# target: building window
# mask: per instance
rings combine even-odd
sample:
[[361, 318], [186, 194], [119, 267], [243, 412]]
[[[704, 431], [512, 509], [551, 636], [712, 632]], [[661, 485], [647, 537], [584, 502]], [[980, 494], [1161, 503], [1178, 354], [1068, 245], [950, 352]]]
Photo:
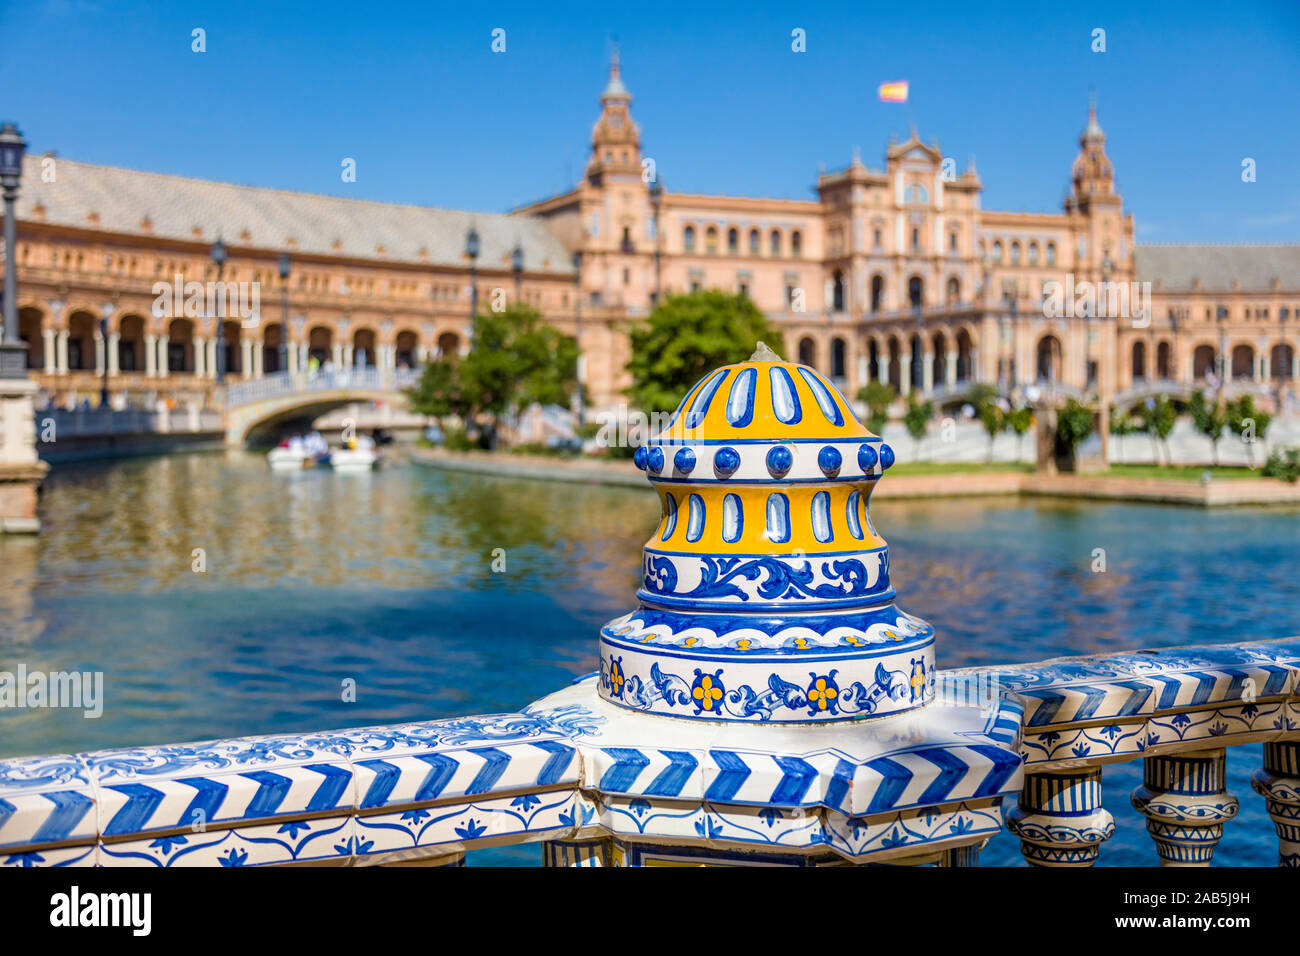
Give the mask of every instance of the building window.
[[1039, 258], [1039, 245], [1035, 242], [1031, 242], [1028, 248], [1028, 261], [1030, 265], [1037, 265]]
[[705, 240], [705, 252], [711, 255], [717, 253], [718, 249], [718, 232], [716, 227], [710, 226], [706, 229]]
[[882, 246], [882, 229], [876, 228], [873, 235], [873, 248], [879, 250]]
[[992, 257], [995, 262], [1001, 263], [1003, 256], [1003, 246], [1001, 240], [994, 241], [993, 248]]
[[913, 185], [906, 188], [904, 194], [904, 200], [905, 204], [914, 205], [924, 205], [928, 203], [928, 193], [924, 186], [918, 185]]
[[760, 255], [761, 249], [761, 238], [758, 229], [751, 229], [749, 236], [749, 252], [752, 256], [756, 256]]
[[1055, 242], [1049, 242], [1046, 247], [1046, 264], [1053, 267], [1056, 263], [1057, 251]]
[[691, 225], [687, 225], [684, 230], [683, 237], [684, 248], [686, 252], [694, 252], [696, 244], [696, 235], [695, 228]]
[[791, 252], [793, 257], [800, 257], [802, 254], [801, 234], [797, 229], [791, 233]]
[[738, 230], [735, 227], [728, 229], [727, 240], [728, 253], [731, 255], [737, 255], [739, 248]]
[[949, 238], [949, 250], [954, 253], [958, 251], [958, 234], [955, 232], [951, 232]]
[[1021, 258], [1021, 244], [1017, 241], [1012, 241], [1010, 248], [1010, 262], [1014, 265], [1019, 265]]
[[781, 256], [781, 233], [775, 229], [770, 232], [770, 254], [775, 257]]
[[919, 228], [913, 228], [911, 235], [911, 244], [913, 252], [919, 252], [921, 248], [920, 243], [920, 233]]

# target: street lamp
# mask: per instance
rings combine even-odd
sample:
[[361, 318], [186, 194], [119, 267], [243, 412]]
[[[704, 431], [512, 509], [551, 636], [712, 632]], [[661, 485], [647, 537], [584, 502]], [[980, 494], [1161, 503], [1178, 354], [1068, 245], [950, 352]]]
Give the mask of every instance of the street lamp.
[[663, 189], [660, 179], [656, 171], [655, 179], [649, 186], [649, 193], [652, 206], [652, 218], [655, 236], [654, 257], [655, 280], [654, 305], [658, 304], [662, 293], [661, 278], [661, 249], [660, 226], [660, 213]]
[[471, 308], [471, 344], [476, 341], [478, 299], [477, 278], [477, 260], [480, 250], [479, 234], [472, 224], [467, 234], [465, 254], [470, 258]]
[[279, 370], [288, 374], [289, 364], [289, 300], [288, 281], [291, 270], [291, 260], [288, 252], [282, 252], [278, 259], [279, 273], [282, 283], [281, 292], [282, 314]]
[[575, 342], [578, 350], [577, 415], [578, 426], [580, 430], [584, 422], [584, 407], [583, 386], [581, 374], [582, 355], [581, 336], [582, 331], [581, 310], [581, 267], [582, 253], [579, 249], [572, 254], [572, 261], [574, 272], [575, 332]]
[[521, 291], [522, 277], [524, 266], [524, 257], [522, 246], [517, 244], [512, 253], [512, 269], [514, 277], [516, 305], [520, 304], [521, 300]]
[[0, 337], [0, 378], [27, 378], [26, 351], [20, 339], [17, 319], [16, 232], [15, 204], [22, 172], [22, 162], [26, 144], [14, 123], [5, 123], [0, 129], [0, 185], [3, 189], [4, 215], [3, 233], [5, 252], [3, 299], [3, 328]]
[[107, 409], [109, 405], [109, 339], [108, 326], [109, 320], [114, 310], [114, 306], [110, 303], [105, 303], [101, 308], [101, 317], [99, 321], [100, 337], [103, 349], [102, 378], [100, 405], [101, 409]]
[[[223, 316], [219, 314], [216, 317], [216, 381], [218, 385], [224, 385], [226, 366], [224, 340], [224, 325]], [[221, 283], [225, 264], [228, 258], [225, 244], [219, 236], [211, 248], [211, 258], [217, 269], [217, 282]], [[226, 301], [223, 295], [222, 302]]]

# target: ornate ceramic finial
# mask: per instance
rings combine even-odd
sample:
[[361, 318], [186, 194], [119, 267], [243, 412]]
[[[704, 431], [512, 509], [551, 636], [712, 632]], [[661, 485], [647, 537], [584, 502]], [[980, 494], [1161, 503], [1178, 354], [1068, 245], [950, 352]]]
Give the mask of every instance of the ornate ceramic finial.
[[601, 637], [601, 694], [611, 702], [640, 711], [718, 721], [822, 722], [887, 714], [923, 705], [933, 696], [933, 629], [894, 606], [887, 545], [871, 523], [866, 502], [876, 482], [894, 462], [894, 451], [858, 421], [848, 401], [815, 369], [782, 360], [761, 343], [750, 360], [714, 370], [690, 390], [666, 428], [636, 452], [636, 466], [647, 472], [661, 499], [662, 519], [644, 548], [644, 576], [639, 608], [603, 627]]

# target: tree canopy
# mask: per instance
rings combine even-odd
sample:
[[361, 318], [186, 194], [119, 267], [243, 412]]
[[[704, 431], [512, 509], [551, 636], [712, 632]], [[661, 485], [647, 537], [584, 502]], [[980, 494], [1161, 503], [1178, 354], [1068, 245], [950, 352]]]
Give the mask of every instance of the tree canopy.
[[626, 394], [643, 413], [674, 410], [690, 388], [716, 367], [748, 359], [760, 340], [779, 352], [782, 338], [769, 324], [761, 311], [747, 297], [714, 290], [702, 290], [687, 294], [667, 296], [644, 321], [632, 327], [630, 337], [631, 357], [627, 366], [633, 381]]
[[470, 352], [462, 358], [444, 357], [426, 364], [419, 383], [407, 392], [412, 410], [439, 419], [456, 414], [468, 423], [480, 415], [489, 416], [494, 426], [503, 415], [526, 408], [533, 403], [567, 405], [577, 389], [577, 342], [544, 323], [539, 311], [522, 305], [479, 315]]

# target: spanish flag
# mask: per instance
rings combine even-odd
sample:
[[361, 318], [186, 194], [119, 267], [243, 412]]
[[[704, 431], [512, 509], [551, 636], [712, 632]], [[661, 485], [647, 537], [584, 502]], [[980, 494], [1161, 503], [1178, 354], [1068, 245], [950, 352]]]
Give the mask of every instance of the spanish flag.
[[906, 103], [908, 96], [908, 81], [903, 81], [880, 84], [878, 91], [879, 99], [883, 102]]

